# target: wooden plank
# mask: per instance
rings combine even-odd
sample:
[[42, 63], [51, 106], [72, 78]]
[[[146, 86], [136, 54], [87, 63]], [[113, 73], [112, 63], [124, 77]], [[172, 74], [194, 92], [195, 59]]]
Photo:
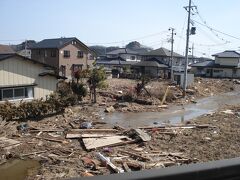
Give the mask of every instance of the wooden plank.
[[136, 153], [128, 152], [130, 151], [119, 150], [120, 154], [121, 153], [127, 154], [138, 159], [140, 159], [144, 161], [151, 161], [151, 159], [147, 157], [140, 155]]
[[147, 134], [147, 133], [140, 129], [134, 129], [137, 134], [142, 140], [142, 141], [146, 142], [151, 140], [151, 136]]
[[67, 134], [66, 137], [66, 139], [70, 139], [83, 138], [92, 138], [105, 137], [114, 136], [110, 134]]
[[5, 149], [8, 150], [21, 144], [22, 143], [13, 139], [11, 139], [4, 137], [0, 137], [0, 147]]
[[49, 141], [61, 143], [65, 144], [68, 143], [67, 141], [63, 140], [56, 139], [50, 138], [39, 137], [35, 137], [33, 138], [41, 139]]
[[124, 142], [123, 138], [124, 139], [126, 139], [129, 137], [125, 136], [111, 136], [109, 137], [93, 138], [84, 138], [82, 139], [85, 146], [87, 150], [95, 149], [100, 147], [104, 147], [110, 145], [112, 145]]
[[94, 133], [98, 132], [107, 133], [111, 133], [118, 132], [118, 130], [114, 129], [72, 129], [71, 132], [87, 133], [93, 132]]
[[166, 90], [160, 105], [162, 106], [166, 100], [167, 95], [169, 90], [169, 85]]
[[127, 172], [131, 172], [131, 170], [127, 164], [128, 163], [124, 162], [122, 164], [125, 171]]

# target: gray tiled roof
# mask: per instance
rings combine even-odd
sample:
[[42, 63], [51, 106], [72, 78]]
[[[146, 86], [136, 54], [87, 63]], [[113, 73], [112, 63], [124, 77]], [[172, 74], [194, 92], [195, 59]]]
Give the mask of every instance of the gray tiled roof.
[[228, 50], [226, 51], [212, 55], [213, 56], [221, 58], [240, 58], [240, 54], [239, 53], [235, 51]]
[[215, 61], [213, 60], [207, 60], [207, 61], [196, 63], [189, 65], [192, 67], [210, 67], [214, 65], [215, 63]]
[[76, 39], [75, 37], [72, 37], [68, 38], [63, 38], [49, 39], [45, 39], [39, 42], [31, 47], [32, 49], [37, 48], [35, 49], [42, 48], [56, 48], [58, 49], [62, 47], [66, 44]]
[[117, 60], [105, 61], [100, 60], [95, 63], [98, 65], [132, 65], [137, 63], [138, 62], [130, 61], [123, 61], [119, 60], [121, 61]]
[[142, 61], [135, 64], [132, 66], [139, 67], [156, 67], [163, 68], [167, 68], [169, 67], [163, 64], [161, 64], [156, 61], [152, 61], [148, 60], [149, 61]]
[[140, 54], [136, 51], [135, 51], [125, 48], [121, 48], [114, 50], [107, 53], [107, 55], [111, 55], [126, 54]]
[[[171, 51], [167, 49], [162, 47], [163, 48], [161, 48], [154, 50], [151, 51], [143, 54], [141, 55], [148, 56], [158, 56], [171, 57]], [[177, 53], [173, 52], [173, 57], [183, 57], [183, 56]]]

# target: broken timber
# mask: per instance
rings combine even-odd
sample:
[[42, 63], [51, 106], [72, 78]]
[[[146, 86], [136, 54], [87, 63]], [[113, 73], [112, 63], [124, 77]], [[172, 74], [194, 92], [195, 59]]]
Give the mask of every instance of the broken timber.
[[151, 135], [150, 137], [147, 133], [140, 129], [134, 129], [134, 130], [144, 143], [145, 142], [152, 140], [151, 139]]
[[114, 136], [110, 134], [67, 134], [66, 137], [66, 139], [70, 139], [85, 138], [94, 138], [105, 137]]
[[109, 146], [114, 145], [118, 145], [122, 143], [125, 143], [124, 139], [128, 139], [128, 137], [126, 136], [112, 136], [108, 137], [94, 138], [83, 138], [82, 140], [84, 144], [86, 149], [88, 150], [95, 149], [101, 147]]

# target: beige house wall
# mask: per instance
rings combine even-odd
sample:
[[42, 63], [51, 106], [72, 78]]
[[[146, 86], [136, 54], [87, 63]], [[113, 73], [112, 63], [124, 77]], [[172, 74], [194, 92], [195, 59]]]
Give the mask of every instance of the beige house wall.
[[34, 97], [35, 99], [44, 98], [48, 95], [52, 93], [56, 90], [56, 86], [58, 81], [56, 77], [48, 76], [39, 76], [40, 73], [45, 72], [48, 70], [44, 69], [43, 65], [39, 64], [26, 60], [22, 60], [20, 58], [22, 57], [13, 57], [6, 60], [4, 60], [0, 61], [0, 86], [2, 87], [6, 86], [10, 86], [27, 85], [36, 84], [36, 86], [34, 86]]
[[240, 66], [240, 59], [238, 58], [220, 58], [216, 57], [215, 59], [215, 63], [218, 64], [225, 66], [225, 65], [228, 66]]
[[[78, 46], [78, 44], [68, 44], [68, 45], [59, 50], [59, 67], [60, 69], [61, 65], [66, 66], [66, 77], [71, 78], [72, 76], [72, 68], [73, 64], [82, 65], [82, 69], [86, 69], [88, 64], [90, 65], [90, 62], [88, 62], [88, 53], [89, 53], [87, 49], [83, 48], [82, 46]], [[70, 51], [70, 57], [64, 57], [64, 53], [65, 49], [66, 51]], [[78, 51], [82, 51], [83, 52], [83, 56], [82, 58], [78, 57]]]

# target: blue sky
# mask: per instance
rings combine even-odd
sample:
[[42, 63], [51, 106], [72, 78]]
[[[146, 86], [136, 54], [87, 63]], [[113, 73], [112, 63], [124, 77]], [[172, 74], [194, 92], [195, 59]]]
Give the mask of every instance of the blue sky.
[[[183, 7], [188, 4], [188, 0], [84, 0], [0, 0], [0, 7], [1, 24], [0, 33], [0, 44], [12, 44], [19, 43], [25, 39], [33, 39], [37, 41], [48, 38], [65, 37], [75, 36], [88, 45], [98, 44], [110, 46], [123, 46], [128, 43], [128, 40], [136, 40], [146, 45], [156, 48], [163, 47], [170, 48], [170, 43], [167, 42], [170, 36], [169, 27], [175, 27], [176, 33], [174, 48], [178, 53], [183, 54], [185, 46], [186, 26], [186, 20], [187, 14]], [[239, 24], [237, 23], [240, 16], [239, 8], [240, 4], [240, 0], [193, 0], [194, 4], [198, 6], [198, 9], [201, 16], [211, 27], [221, 31], [240, 38]], [[217, 33], [218, 37], [208, 29], [195, 23], [197, 30], [197, 34], [191, 37], [191, 44], [193, 41], [195, 49], [194, 54], [200, 56], [209, 56], [216, 52], [228, 49], [238, 50], [240, 46], [240, 40], [234, 39], [221, 34]], [[201, 22], [201, 20], [196, 13], [192, 19]], [[226, 40], [232, 42], [226, 44]]]

